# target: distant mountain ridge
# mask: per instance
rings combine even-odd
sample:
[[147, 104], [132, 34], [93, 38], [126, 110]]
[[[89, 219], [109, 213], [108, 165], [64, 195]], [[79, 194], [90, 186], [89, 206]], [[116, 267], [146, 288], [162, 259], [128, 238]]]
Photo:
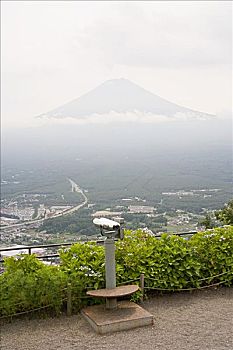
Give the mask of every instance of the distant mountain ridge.
[[106, 81], [92, 90], [76, 99], [46, 113], [39, 116], [40, 117], [57, 118], [69, 118], [84, 119], [94, 115], [107, 115], [113, 112], [119, 114], [131, 113], [132, 114], [137, 113], [137, 115], [151, 115], [152, 117], [161, 116], [173, 119], [173, 118], [200, 119], [208, 119], [214, 117], [213, 115], [193, 110], [168, 101], [148, 91], [136, 84], [126, 79], [121, 78]]

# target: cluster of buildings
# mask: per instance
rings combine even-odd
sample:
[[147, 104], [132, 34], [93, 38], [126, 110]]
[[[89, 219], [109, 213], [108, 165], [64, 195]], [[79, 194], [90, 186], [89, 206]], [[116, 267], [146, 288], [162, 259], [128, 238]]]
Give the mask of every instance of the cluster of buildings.
[[140, 213], [143, 214], [153, 214], [156, 210], [157, 209], [151, 206], [137, 205], [138, 206], [134, 205], [131, 205], [128, 207], [129, 213], [136, 214]]
[[29, 229], [35, 229], [39, 227], [41, 223], [39, 221], [38, 223], [34, 223], [29, 225], [21, 226], [23, 227], [13, 226], [5, 226], [1, 228], [0, 238], [2, 243], [5, 245], [8, 245], [14, 243], [26, 242], [30, 242], [34, 241], [35, 244], [40, 243], [43, 241], [44, 237], [38, 233], [39, 236], [35, 237], [35, 239], [32, 238], [31, 234], [29, 234]]
[[111, 211], [111, 209], [109, 208], [104, 209], [106, 210], [97, 211], [91, 215], [94, 217], [106, 217], [121, 216], [123, 212], [133, 214], [153, 214], [156, 210], [157, 209], [151, 206], [137, 205], [129, 205], [128, 207], [118, 206], [115, 208], [120, 209], [125, 209], [127, 210], [119, 211]]
[[32, 206], [24, 207], [19, 207], [17, 202], [15, 202], [13, 203], [7, 207], [5, 207], [1, 208], [1, 220], [5, 220], [5, 216], [3, 215], [6, 215], [6, 219], [10, 219], [7, 216], [11, 215], [13, 219], [16, 219], [24, 221], [25, 220], [31, 220], [33, 217], [35, 210]]
[[22, 202], [15, 201], [4, 204], [4, 202], [1, 207], [0, 222], [1, 226], [8, 226], [14, 224], [20, 223], [26, 221], [30, 221], [36, 219], [51, 218], [66, 212], [73, 207], [67, 205], [61, 206], [52, 206], [48, 207], [43, 204], [40, 204], [36, 207], [29, 203], [25, 206]]
[[177, 196], [180, 198], [182, 198], [184, 196], [198, 196], [202, 195], [204, 199], [212, 196], [212, 193], [215, 193], [221, 190], [219, 189], [201, 189], [197, 190], [193, 189], [195, 190], [190, 190], [188, 191], [182, 190], [174, 192], [175, 191], [169, 192], [162, 192], [162, 195], [167, 196]]
[[61, 214], [72, 208], [72, 206], [52, 206], [50, 207], [45, 209], [45, 206], [44, 209], [44, 217], [46, 218], [50, 218], [59, 214]]
[[108, 210], [104, 210], [100, 211], [97, 211], [91, 215], [93, 216], [91, 217], [98, 217], [96, 218], [104, 217], [108, 217], [119, 216], [123, 213], [121, 212], [117, 212], [113, 211], [115, 212]]
[[[197, 220], [198, 222], [198, 218], [197, 215], [193, 214], [194, 213], [185, 212], [181, 210], [176, 210], [176, 212], [177, 216], [173, 217], [170, 217], [167, 223], [167, 225], [174, 225], [181, 226], [187, 224], [188, 224], [192, 221]], [[197, 221], [196, 226], [198, 223]]]

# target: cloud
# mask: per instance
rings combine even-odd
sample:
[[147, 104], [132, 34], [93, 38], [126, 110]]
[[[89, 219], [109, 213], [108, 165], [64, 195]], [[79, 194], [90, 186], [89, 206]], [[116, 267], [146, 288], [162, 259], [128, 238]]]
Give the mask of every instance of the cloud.
[[63, 116], [63, 118], [56, 118], [56, 116], [50, 117], [45, 114], [40, 117], [40, 124], [65, 125], [89, 125], [94, 124], [103, 125], [122, 124], [126, 123], [149, 124], [154, 124], [172, 122], [185, 121], [206, 120], [213, 119], [213, 116], [210, 116], [204, 113], [198, 112], [176, 113], [174, 116], [170, 117], [160, 114], [161, 115], [146, 112], [144, 113], [136, 110], [132, 112], [119, 113], [114, 111], [104, 114], [98, 114], [96, 113], [82, 117], [78, 118], [74, 118], [69, 116]]
[[[137, 4], [134, 3], [134, 7], [128, 4], [124, 16], [112, 16], [101, 21], [97, 20], [90, 25], [85, 27], [77, 37], [80, 46], [83, 50], [91, 52], [97, 51], [104, 58], [117, 64], [131, 66], [178, 67], [198, 65], [231, 64], [231, 44], [232, 34], [231, 3], [225, 2], [219, 2], [215, 3], [207, 2], [192, 2], [186, 3], [182, 2], [166, 3], [154, 2], [156, 3]], [[131, 14], [130, 8], [139, 9]], [[118, 6], [122, 11], [122, 5]]]

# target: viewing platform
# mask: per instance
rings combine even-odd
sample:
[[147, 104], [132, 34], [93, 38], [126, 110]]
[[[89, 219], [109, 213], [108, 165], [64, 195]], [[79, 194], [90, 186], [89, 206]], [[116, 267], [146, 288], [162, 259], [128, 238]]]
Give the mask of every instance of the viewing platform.
[[132, 294], [139, 290], [139, 286], [137, 285], [124, 285], [126, 286], [121, 286], [110, 289], [101, 289], [88, 291], [86, 294], [89, 296], [90, 296], [98, 298], [107, 298], [105, 299], [112, 298], [117, 298], [131, 295]]
[[[103, 334], [108, 333], [130, 329], [134, 328], [153, 324], [153, 316], [147, 311], [138, 305], [132, 302], [128, 301], [123, 301], [117, 302], [117, 298], [125, 297], [131, 295], [139, 290], [139, 285], [126, 285], [113, 288], [109, 288], [96, 290], [87, 291], [87, 295], [92, 297], [99, 298], [106, 298], [106, 305], [96, 305], [87, 307], [82, 310], [82, 313], [84, 317], [89, 323], [97, 333]], [[115, 300], [114, 307], [109, 307], [114, 299]]]

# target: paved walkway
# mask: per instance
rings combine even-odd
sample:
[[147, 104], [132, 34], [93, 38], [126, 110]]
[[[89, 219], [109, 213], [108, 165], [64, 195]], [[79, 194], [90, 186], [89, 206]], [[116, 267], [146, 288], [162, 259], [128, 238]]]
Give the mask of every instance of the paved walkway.
[[70, 317], [63, 317], [54, 319], [36, 320], [15, 320], [13, 323], [4, 325], [1, 332], [1, 350], [122, 350], [198, 350], [233, 350], [233, 288], [218, 288], [220, 289], [203, 290], [190, 293], [179, 293], [160, 296], [156, 296], [144, 303], [144, 308], [154, 315], [154, 326], [150, 326], [108, 335], [96, 335], [80, 314]]

